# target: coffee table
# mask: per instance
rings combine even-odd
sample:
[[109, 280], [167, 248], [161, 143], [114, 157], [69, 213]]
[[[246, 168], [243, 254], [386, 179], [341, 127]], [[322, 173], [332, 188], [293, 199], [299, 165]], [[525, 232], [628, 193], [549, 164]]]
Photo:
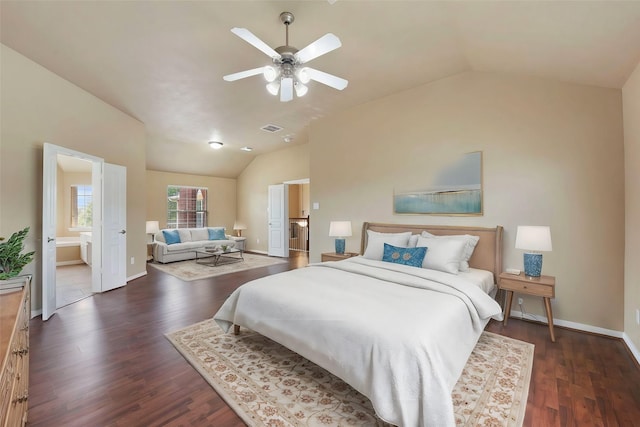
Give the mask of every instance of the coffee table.
[[234, 248], [224, 251], [219, 248], [205, 248], [196, 250], [196, 263], [205, 265], [214, 266], [223, 265], [231, 263], [240, 262], [244, 260], [242, 250]]

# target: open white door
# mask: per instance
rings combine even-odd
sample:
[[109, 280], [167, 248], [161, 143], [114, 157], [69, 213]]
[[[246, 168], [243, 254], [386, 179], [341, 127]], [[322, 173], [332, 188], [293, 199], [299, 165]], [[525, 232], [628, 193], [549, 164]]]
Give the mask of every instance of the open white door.
[[56, 197], [57, 175], [57, 154], [54, 147], [49, 144], [45, 143], [43, 154], [43, 207], [42, 230], [42, 317], [45, 321], [56, 312], [56, 244], [55, 240], [56, 232]]
[[[56, 312], [56, 246], [57, 210], [57, 185], [58, 155], [68, 156], [92, 162], [92, 184], [94, 188], [93, 196], [99, 199], [100, 192], [95, 182], [101, 182], [102, 167], [103, 159], [52, 144], [43, 143], [43, 185], [42, 190], [43, 198], [42, 221], [42, 316], [43, 320], [47, 320]], [[94, 240], [94, 256], [92, 268], [93, 276], [92, 290], [96, 291], [95, 286], [100, 283], [100, 236], [101, 212], [94, 202], [93, 217], [93, 230], [98, 240]]]
[[288, 186], [285, 184], [269, 185], [268, 210], [268, 234], [269, 238], [268, 247], [268, 255], [273, 256], [284, 257], [288, 256], [288, 240], [287, 236], [288, 230]]
[[102, 292], [117, 288], [126, 285], [126, 263], [127, 249], [126, 226], [126, 167], [104, 163], [103, 175], [103, 239], [102, 264], [103, 268], [102, 275]]

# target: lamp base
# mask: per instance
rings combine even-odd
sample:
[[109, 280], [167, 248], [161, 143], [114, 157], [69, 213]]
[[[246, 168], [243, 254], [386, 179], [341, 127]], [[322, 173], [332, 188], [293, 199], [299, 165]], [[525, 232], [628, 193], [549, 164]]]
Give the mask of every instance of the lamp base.
[[542, 254], [538, 253], [524, 253], [524, 272], [526, 276], [537, 277], [541, 277], [542, 261]]
[[335, 253], [338, 254], [344, 254], [345, 252], [345, 239], [343, 238], [336, 238], [335, 241]]

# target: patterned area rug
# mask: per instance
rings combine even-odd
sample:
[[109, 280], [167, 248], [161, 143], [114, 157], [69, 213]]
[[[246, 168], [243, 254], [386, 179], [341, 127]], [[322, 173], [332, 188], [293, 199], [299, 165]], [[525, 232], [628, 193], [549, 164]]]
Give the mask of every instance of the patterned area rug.
[[263, 255], [250, 254], [245, 252], [243, 255], [244, 261], [236, 262], [228, 262], [222, 261], [219, 265], [215, 266], [208, 264], [204, 264], [196, 263], [195, 259], [164, 264], [154, 262], [146, 265], [151, 266], [185, 281], [192, 281], [255, 268], [279, 264], [287, 262], [285, 259]]
[[[390, 426], [377, 418], [369, 400], [338, 378], [286, 348], [254, 332], [242, 328], [240, 335], [224, 334], [213, 320], [206, 320], [166, 336], [197, 371], [205, 378], [237, 414], [250, 426], [360, 426]], [[533, 361], [534, 345], [484, 331], [452, 393], [457, 426], [521, 426], [523, 422]]]

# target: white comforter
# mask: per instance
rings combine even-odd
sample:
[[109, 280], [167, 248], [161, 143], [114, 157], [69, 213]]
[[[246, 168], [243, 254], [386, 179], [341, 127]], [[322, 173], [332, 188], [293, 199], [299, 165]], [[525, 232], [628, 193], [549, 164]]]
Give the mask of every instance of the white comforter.
[[233, 324], [247, 327], [285, 346], [341, 378], [371, 400], [378, 417], [392, 424], [406, 427], [427, 426], [454, 426], [454, 419], [451, 392], [488, 319], [502, 319], [500, 306], [478, 287], [452, 274], [355, 257], [344, 261], [321, 263], [252, 281], [238, 288], [228, 299], [213, 318], [227, 333]]

